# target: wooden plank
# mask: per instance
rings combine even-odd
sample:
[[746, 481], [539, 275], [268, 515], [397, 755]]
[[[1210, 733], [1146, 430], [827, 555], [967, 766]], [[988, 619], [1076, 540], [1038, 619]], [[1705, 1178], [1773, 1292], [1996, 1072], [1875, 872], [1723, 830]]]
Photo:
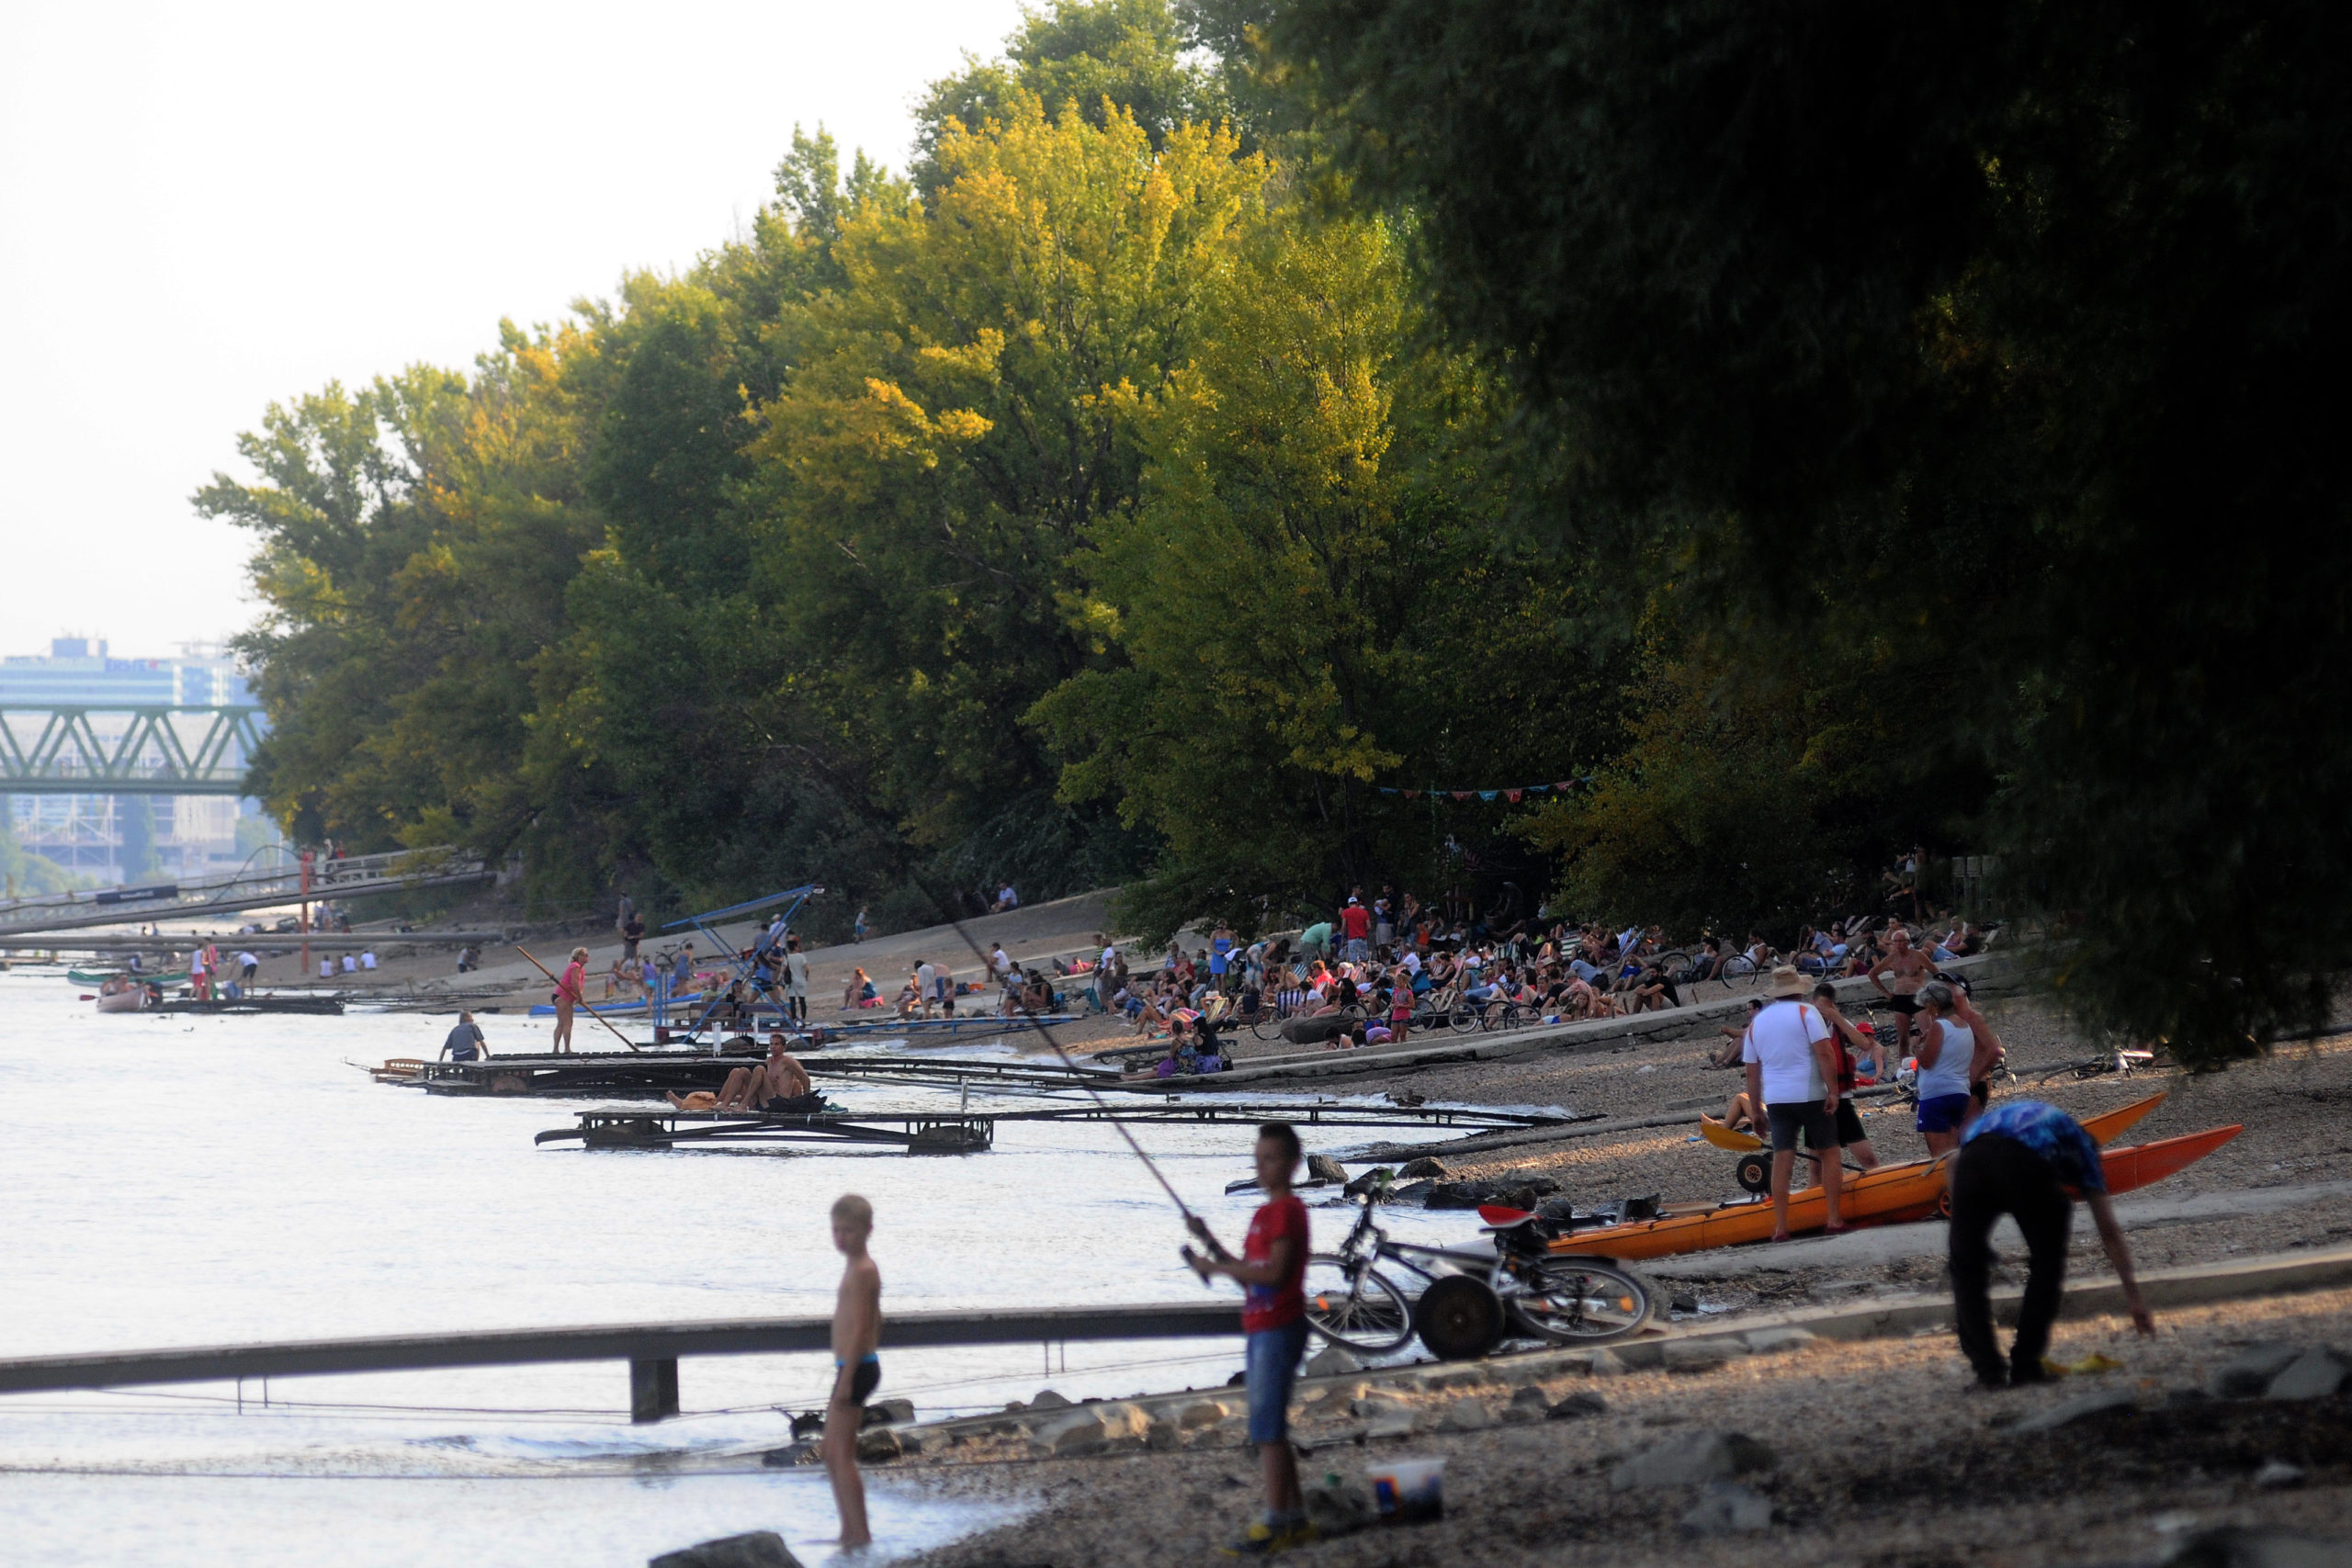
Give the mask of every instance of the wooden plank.
[[[277, 1377], [600, 1360], [674, 1360], [687, 1356], [763, 1354], [829, 1350], [831, 1321], [825, 1316], [469, 1332], [106, 1352], [0, 1359], [0, 1393], [140, 1386]], [[1214, 1302], [993, 1311], [893, 1312], [885, 1317], [884, 1348], [1239, 1336], [1239, 1304], [1229, 1299]]]

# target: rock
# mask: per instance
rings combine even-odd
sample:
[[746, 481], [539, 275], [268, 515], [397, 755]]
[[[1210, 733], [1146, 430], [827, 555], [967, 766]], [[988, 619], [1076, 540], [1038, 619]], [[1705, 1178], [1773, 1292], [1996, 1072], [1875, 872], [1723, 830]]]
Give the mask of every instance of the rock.
[[1102, 1428], [1107, 1446], [1129, 1449], [1143, 1446], [1151, 1421], [1148, 1412], [1136, 1405], [1122, 1401], [1090, 1406]]
[[648, 1568], [801, 1568], [776, 1531], [760, 1530], [709, 1540], [650, 1559]]
[[1353, 1533], [1378, 1522], [1370, 1489], [1360, 1481], [1343, 1480], [1336, 1483], [1304, 1488], [1303, 1495], [1308, 1517], [1320, 1535], [1329, 1537]]
[[2257, 1396], [2265, 1393], [2274, 1378], [2302, 1355], [2302, 1348], [2290, 1344], [2272, 1342], [2251, 1346], [2211, 1371], [2208, 1385], [2215, 1395], [2227, 1398]]
[[2276, 1374], [2266, 1389], [2266, 1397], [2274, 1400], [2306, 1400], [2323, 1398], [2334, 1394], [2346, 1380], [2346, 1368], [2324, 1349], [2314, 1348], [2303, 1353]]
[[2259, 1489], [2273, 1489], [2300, 1485], [2306, 1478], [2306, 1472], [2301, 1467], [2280, 1460], [2274, 1459], [2265, 1462], [2253, 1475], [2253, 1484]]
[[1517, 1389], [1499, 1418], [1506, 1423], [1519, 1424], [1541, 1421], [1548, 1413], [1552, 1402], [1540, 1386], [1531, 1383]]
[[887, 1462], [901, 1457], [905, 1450], [899, 1434], [887, 1426], [865, 1429], [859, 1436], [856, 1450], [858, 1461], [866, 1463]]
[[1551, 1407], [1546, 1417], [1552, 1420], [1578, 1419], [1603, 1415], [1609, 1410], [1607, 1401], [1597, 1393], [1580, 1391], [1568, 1395]]
[[820, 1445], [816, 1442], [803, 1439], [782, 1448], [762, 1452], [761, 1461], [763, 1467], [786, 1468], [820, 1463]]
[[1589, 1374], [1596, 1377], [1612, 1377], [1628, 1375], [1632, 1369], [1612, 1351], [1603, 1348], [1592, 1353], [1589, 1368]]
[[1369, 1392], [1370, 1385], [1361, 1380], [1341, 1380], [1314, 1393], [1305, 1403], [1307, 1411], [1317, 1416], [1335, 1416], [1351, 1409], [1354, 1402]]
[[1308, 1377], [1338, 1376], [1361, 1371], [1363, 1362], [1346, 1348], [1337, 1344], [1329, 1344], [1306, 1361], [1303, 1373]]
[[1029, 1441], [1030, 1453], [1037, 1457], [1074, 1457], [1103, 1451], [1108, 1445], [1108, 1434], [1094, 1406], [1074, 1408], [1050, 1418], [1033, 1428]]
[[1562, 1186], [1556, 1178], [1536, 1176], [1498, 1180], [1476, 1180], [1438, 1183], [1429, 1191], [1425, 1204], [1431, 1209], [1468, 1209], [1489, 1203], [1532, 1211], [1545, 1199], [1560, 1193]]
[[1427, 1373], [1419, 1380], [1421, 1387], [1432, 1391], [1481, 1386], [1489, 1381], [1489, 1376], [1484, 1370], [1473, 1367]]
[[1681, 1529], [1697, 1536], [1755, 1532], [1770, 1529], [1774, 1516], [1770, 1501], [1736, 1482], [1717, 1482], [1709, 1483], [1698, 1503], [1680, 1517]]
[[1187, 1405], [1178, 1414], [1177, 1424], [1182, 1431], [1192, 1431], [1217, 1425], [1223, 1421], [1229, 1413], [1226, 1405], [1215, 1400], [1202, 1400]]
[[1400, 1179], [1443, 1179], [1448, 1173], [1442, 1162], [1433, 1156], [1420, 1156], [1407, 1162], [1396, 1173]]
[[2020, 1433], [2053, 1430], [2086, 1417], [2109, 1411], [2132, 1408], [2136, 1405], [2136, 1394], [2130, 1388], [2110, 1388], [2079, 1395], [2018, 1420], [2013, 1429]]
[[1351, 1412], [1357, 1416], [1376, 1421], [1402, 1418], [1410, 1421], [1414, 1412], [1414, 1406], [1390, 1394], [1373, 1393], [1351, 1402]]
[[1670, 1307], [1671, 1312], [1695, 1314], [1699, 1309], [1699, 1303], [1695, 1295], [1686, 1294], [1677, 1294], [1671, 1299]]
[[1377, 1186], [1395, 1180], [1395, 1173], [1385, 1167], [1376, 1167], [1345, 1183], [1344, 1193], [1350, 1197], [1358, 1197]]
[[1343, 1168], [1334, 1159], [1321, 1154], [1309, 1154], [1306, 1160], [1306, 1171], [1309, 1179], [1324, 1180], [1345, 1185], [1349, 1179]]
[[1465, 1396], [1450, 1401], [1444, 1407], [1440, 1422], [1440, 1429], [1451, 1431], [1473, 1431], [1485, 1430], [1496, 1425], [1496, 1418], [1483, 1400]]
[[1703, 1341], [1669, 1340], [1662, 1347], [1661, 1359], [1664, 1368], [1671, 1373], [1696, 1374], [1719, 1369], [1731, 1358], [1750, 1354], [1747, 1347], [1739, 1340], [1712, 1339]]
[[1027, 1408], [1033, 1411], [1066, 1409], [1070, 1407], [1072, 1401], [1050, 1389], [1040, 1392], [1029, 1404]]
[[1182, 1445], [1182, 1433], [1176, 1422], [1163, 1417], [1149, 1420], [1145, 1434], [1145, 1445], [1148, 1450], [1161, 1452], [1176, 1450]]
[[912, 1422], [915, 1418], [915, 1408], [912, 1401], [903, 1398], [892, 1398], [876, 1402], [868, 1405], [869, 1420], [872, 1413], [880, 1412], [885, 1422], [895, 1425]]
[[2165, 1562], [2173, 1568], [2352, 1568], [2352, 1547], [2344, 1543], [2231, 1526], [2199, 1532], [2185, 1539]]
[[1766, 1355], [1808, 1348], [1819, 1343], [1819, 1337], [1812, 1331], [1793, 1326], [1780, 1326], [1752, 1330], [1744, 1337], [1748, 1349], [1754, 1354]]
[[1639, 1487], [1701, 1484], [1733, 1478], [1771, 1467], [1777, 1461], [1768, 1446], [1742, 1434], [1701, 1429], [1672, 1438], [1622, 1462], [1611, 1472], [1611, 1488], [1621, 1491]]

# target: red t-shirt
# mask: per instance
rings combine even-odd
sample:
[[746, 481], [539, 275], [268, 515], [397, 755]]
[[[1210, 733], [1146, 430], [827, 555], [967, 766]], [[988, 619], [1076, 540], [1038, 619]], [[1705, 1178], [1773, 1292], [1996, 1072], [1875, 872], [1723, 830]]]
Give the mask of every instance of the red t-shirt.
[[563, 997], [576, 1003], [584, 1000], [584, 965], [576, 961], [568, 965], [559, 983], [559, 988]]
[[1301, 1320], [1305, 1314], [1302, 1283], [1309, 1247], [1309, 1224], [1306, 1205], [1295, 1194], [1265, 1203], [1254, 1213], [1241, 1253], [1245, 1262], [1261, 1263], [1271, 1256], [1275, 1241], [1287, 1235], [1293, 1242], [1290, 1266], [1279, 1283], [1246, 1285], [1242, 1321], [1245, 1333], [1282, 1327]]
[[1370, 914], [1360, 905], [1351, 905], [1342, 909], [1340, 920], [1347, 938], [1352, 941], [1365, 939], [1370, 928]]

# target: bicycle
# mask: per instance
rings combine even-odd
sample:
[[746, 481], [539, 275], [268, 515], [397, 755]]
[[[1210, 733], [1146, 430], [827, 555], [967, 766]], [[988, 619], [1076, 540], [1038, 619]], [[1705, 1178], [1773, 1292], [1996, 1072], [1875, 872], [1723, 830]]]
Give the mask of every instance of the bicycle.
[[[1362, 1213], [1336, 1253], [1311, 1254], [1305, 1276], [1309, 1327], [1330, 1341], [1362, 1352], [1379, 1353], [1399, 1348], [1418, 1333], [1428, 1348], [1442, 1359], [1464, 1359], [1484, 1355], [1510, 1332], [1556, 1344], [1596, 1346], [1632, 1336], [1645, 1325], [1653, 1309], [1650, 1288], [1637, 1277], [1597, 1258], [1551, 1255], [1546, 1248], [1557, 1227], [1535, 1215], [1488, 1227], [1496, 1245], [1492, 1254], [1394, 1241], [1375, 1222], [1376, 1203], [1385, 1189], [1385, 1182], [1361, 1195]], [[1427, 1282], [1411, 1302], [1376, 1265], [1393, 1265]]]

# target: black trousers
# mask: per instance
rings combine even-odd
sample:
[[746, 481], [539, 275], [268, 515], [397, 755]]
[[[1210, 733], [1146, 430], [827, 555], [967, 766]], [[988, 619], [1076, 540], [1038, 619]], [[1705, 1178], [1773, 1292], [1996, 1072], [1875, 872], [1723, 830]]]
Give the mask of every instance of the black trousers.
[[[1949, 1265], [1953, 1287], [1956, 1327], [1961, 1348], [1983, 1381], [1999, 1382], [2011, 1376], [2015, 1382], [2038, 1381], [2051, 1329], [2060, 1305], [2073, 1206], [2052, 1166], [2021, 1142], [1997, 1134], [1970, 1140], [1959, 1154], [1951, 1184]], [[2006, 1364], [1996, 1341], [1988, 1300], [1989, 1235], [1999, 1215], [2014, 1215], [2029, 1247], [2030, 1269], [2010, 1359]]]

